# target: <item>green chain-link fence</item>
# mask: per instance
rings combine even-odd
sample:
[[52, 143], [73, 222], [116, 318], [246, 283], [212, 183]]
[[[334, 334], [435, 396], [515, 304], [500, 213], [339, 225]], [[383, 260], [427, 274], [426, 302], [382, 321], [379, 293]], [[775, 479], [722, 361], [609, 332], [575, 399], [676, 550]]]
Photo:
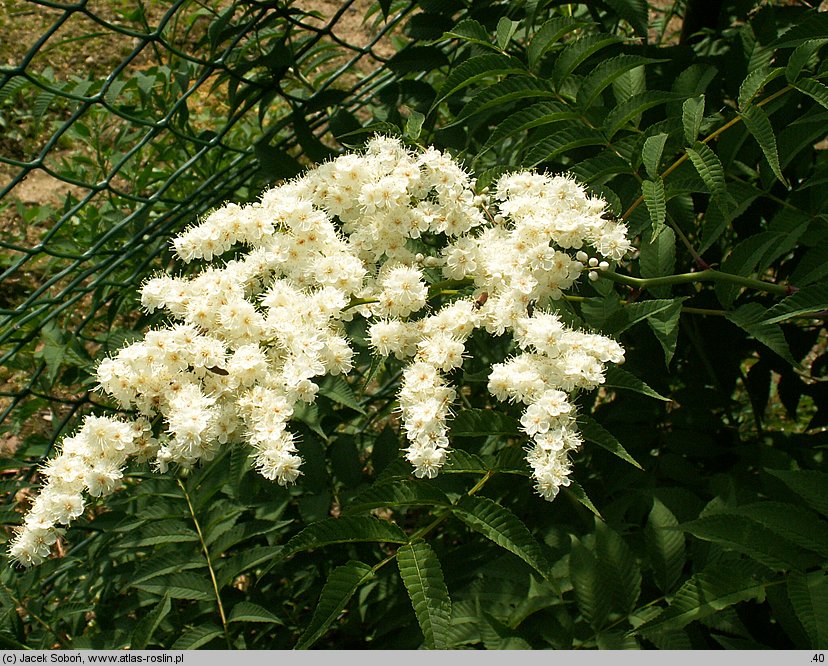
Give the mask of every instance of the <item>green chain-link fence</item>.
[[[15, 447], [25, 440], [24, 456], [43, 454], [81, 406], [92, 401], [92, 357], [120, 347], [140, 320], [134, 289], [143, 276], [166, 265], [169, 235], [224, 200], [253, 199], [266, 183], [295, 174], [305, 159], [320, 160], [331, 154], [329, 132], [342, 133], [360, 126], [363, 110], [394, 73], [382, 65], [393, 51], [389, 39], [415, 3], [375, 6], [355, 0], [324, 2], [185, 0], [139, 4], [117, 0], [65, 3], [38, 1], [4, 3], [5, 64], [0, 61], [0, 373], [0, 444]], [[28, 33], [20, 26], [35, 21]]]

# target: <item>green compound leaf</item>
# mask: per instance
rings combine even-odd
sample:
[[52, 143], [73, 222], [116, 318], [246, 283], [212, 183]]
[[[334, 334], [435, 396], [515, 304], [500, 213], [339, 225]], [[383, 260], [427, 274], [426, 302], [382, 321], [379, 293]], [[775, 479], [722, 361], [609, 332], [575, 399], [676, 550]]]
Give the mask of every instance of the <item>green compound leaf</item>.
[[289, 540], [285, 547], [284, 557], [287, 557], [301, 551], [314, 549], [323, 546], [339, 543], [362, 542], [404, 543], [408, 540], [405, 533], [397, 526], [389, 522], [372, 517], [352, 516], [344, 516], [339, 518], [331, 518], [311, 524]]
[[451, 437], [507, 436], [520, 436], [521, 432], [518, 421], [500, 411], [477, 409], [466, 409], [459, 412], [451, 423]]
[[588, 496], [583, 488], [578, 482], [571, 480], [570, 485], [567, 487], [563, 488], [563, 492], [573, 498], [588, 509], [598, 518], [603, 520], [603, 519], [600, 513]]
[[433, 485], [425, 481], [404, 479], [385, 483], [376, 483], [364, 491], [358, 494], [345, 509], [345, 513], [355, 513], [382, 507], [404, 508], [415, 506], [446, 506], [451, 503], [444, 493]]
[[558, 86], [581, 64], [592, 55], [605, 48], [623, 41], [620, 37], [604, 33], [585, 35], [568, 44], [562, 51], [555, 62], [553, 77]]
[[[648, 243], [641, 242], [639, 261], [641, 276], [645, 278], [660, 277], [672, 275], [675, 267], [676, 236], [672, 228], [664, 226]], [[669, 284], [659, 287], [650, 287], [649, 291], [659, 298], [669, 297], [670, 293]]]
[[186, 631], [175, 641], [171, 647], [174, 650], [194, 650], [223, 635], [222, 629], [213, 623], [206, 623], [195, 627]]
[[453, 29], [444, 33], [440, 39], [440, 41], [453, 38], [461, 39], [465, 41], [478, 44], [487, 48], [494, 49], [498, 48], [491, 42], [489, 33], [487, 29], [477, 21], [473, 19], [465, 19], [457, 24]]
[[132, 585], [154, 578], [161, 575], [184, 571], [190, 569], [196, 569], [206, 567], [206, 563], [203, 558], [195, 555], [190, 559], [182, 558], [181, 553], [167, 553], [166, 549], [157, 556], [152, 556], [143, 560], [132, 575], [130, 581]]
[[683, 584], [671, 601], [669, 605], [660, 615], [638, 627], [634, 633], [646, 635], [681, 629], [694, 621], [700, 620], [742, 601], [754, 599], [764, 600], [764, 583], [754, 575], [754, 568], [743, 562], [736, 563], [730, 562], [711, 565], [704, 571], [693, 576]]
[[765, 321], [766, 311], [759, 303], [747, 303], [736, 310], [726, 313], [726, 318], [741, 328], [751, 336], [778, 354], [793, 366], [799, 365], [792, 355], [783, 331], [778, 324], [770, 324]]
[[477, 93], [463, 108], [454, 120], [444, 125], [444, 128], [456, 126], [472, 116], [494, 108], [498, 108], [507, 103], [518, 100], [536, 98], [550, 98], [556, 96], [548, 84], [543, 81], [523, 76], [516, 76], [505, 79], [485, 88]]
[[785, 68], [785, 75], [788, 82], [792, 84], [796, 82], [802, 70], [815, 55], [820, 48], [828, 42], [828, 38], [823, 37], [816, 39], [811, 39], [804, 42], [798, 46], [791, 55]]
[[808, 505], [826, 517], [828, 517], [828, 493], [825, 492], [828, 487], [828, 474], [812, 470], [781, 470], [765, 469], [767, 473], [779, 479], [795, 493], [805, 500]]
[[682, 530], [678, 528], [678, 521], [669, 509], [656, 498], [650, 512], [644, 532], [646, 549], [649, 562], [653, 570], [654, 579], [660, 590], [665, 593], [670, 592], [679, 579], [685, 562], [685, 538]]
[[812, 78], [807, 78], [797, 81], [794, 85], [796, 88], [813, 99], [825, 108], [828, 108], [828, 86]]
[[828, 309], [828, 283], [817, 283], [803, 288], [789, 296], [765, 312], [764, 324], [775, 324], [799, 316], [822, 311]]
[[641, 575], [640, 568], [635, 557], [627, 544], [621, 536], [602, 521], [596, 519], [595, 544], [595, 553], [598, 566], [605, 583], [605, 592], [611, 599], [613, 609], [625, 614], [631, 613], [640, 595], [641, 589]]
[[722, 513], [744, 516], [801, 547], [817, 553], [828, 553], [828, 522], [824, 521], [815, 513], [804, 507], [790, 503], [770, 501], [759, 501], [728, 509]]
[[718, 157], [708, 145], [700, 142], [696, 142], [693, 148], [688, 148], [687, 151], [688, 156], [704, 182], [709, 192], [712, 194], [725, 191], [726, 186], [724, 169]]
[[416, 141], [420, 136], [425, 119], [425, 115], [415, 110], [412, 110], [407, 118], [403, 134], [406, 137]]
[[577, 93], [577, 104], [584, 109], [590, 107], [599, 95], [619, 77], [634, 68], [664, 61], [663, 59], [648, 58], [641, 56], [624, 54], [602, 61], [582, 80]]
[[605, 372], [605, 381], [604, 386], [608, 388], [624, 389], [636, 392], [666, 402], [670, 401], [670, 399], [658, 393], [643, 381], [629, 372], [615, 365], [610, 365]]
[[771, 81], [785, 73], [782, 67], [771, 68], [767, 66], [763, 66], [751, 71], [746, 77], [740, 86], [738, 97], [738, 105], [740, 110], [743, 111], [750, 105], [761, 90]]
[[681, 315], [683, 302], [687, 297], [673, 299], [673, 304], [668, 308], [652, 315], [647, 319], [647, 323], [661, 345], [665, 356], [665, 366], [669, 367], [677, 345], [680, 319]]
[[659, 177], [656, 181], [644, 180], [642, 183], [642, 192], [650, 217], [652, 228], [652, 233], [651, 242], [659, 236], [664, 227], [666, 216], [666, 200], [663, 180]]
[[616, 438], [600, 424], [589, 416], [582, 414], [577, 419], [579, 429], [584, 439], [600, 446], [625, 461], [640, 469], [643, 469], [639, 463], [630, 455]]
[[440, 562], [433, 550], [427, 543], [421, 541], [399, 547], [396, 556], [401, 577], [407, 590], [424, 637], [426, 647], [434, 649], [444, 649], [448, 647], [449, 637], [448, 631], [451, 617], [451, 602], [444, 580]]
[[518, 556], [544, 577], [550, 576], [551, 565], [539, 543], [520, 519], [509, 510], [484, 497], [463, 496], [452, 510], [453, 514], [465, 524], [503, 548]]
[[214, 600], [214, 591], [207, 577], [191, 573], [175, 573], [162, 576], [158, 576], [146, 581], [131, 586], [135, 588], [161, 596], [166, 595], [174, 599], [185, 599], [205, 601]]
[[489, 77], [498, 75], [517, 74], [525, 72], [525, 67], [518, 59], [502, 54], [485, 54], [470, 58], [459, 65], [447, 76], [436, 96], [432, 109], [449, 96], [471, 85]]
[[685, 97], [680, 94], [662, 91], [645, 91], [636, 94], [621, 103], [608, 113], [602, 125], [606, 132], [607, 137], [611, 138], [629, 122], [636, 118], [646, 110]]
[[505, 16], [504, 16], [499, 19], [496, 29], [496, 41], [498, 46], [501, 50], [505, 50], [515, 33], [518, 27], [518, 22], [514, 21]]
[[139, 620], [133, 631], [131, 640], [129, 645], [130, 649], [145, 649], [161, 622], [167, 615], [171, 608], [171, 603], [169, 595], [165, 594], [163, 598], [153, 610]]
[[530, 68], [534, 69], [543, 55], [556, 45], [565, 35], [579, 28], [590, 24], [568, 17], [555, 17], [545, 22], [534, 34], [527, 48], [527, 57]]
[[623, 173], [630, 174], [634, 173], [634, 171], [626, 160], [618, 156], [613, 149], [608, 148], [595, 156], [584, 160], [575, 165], [569, 171], [585, 184], [591, 184], [604, 181], [608, 177]]
[[823, 650], [828, 642], [828, 575], [823, 571], [816, 571], [806, 574], [792, 572], [787, 578], [787, 589], [788, 597], [796, 615], [806, 632], [810, 641], [811, 648]]
[[658, 313], [673, 307], [677, 301], [681, 302], [682, 299], [655, 299], [645, 301], [630, 303], [612, 313], [606, 320], [602, 328], [605, 333], [613, 334], [617, 334], [650, 317]]
[[605, 583], [593, 552], [573, 537], [573, 544], [570, 552], [569, 571], [577, 606], [580, 612], [593, 628], [600, 629], [606, 621], [610, 610], [610, 597], [605, 587]]
[[759, 145], [769, 164], [774, 174], [781, 183], [788, 185], [782, 173], [779, 158], [775, 135], [768, 116], [761, 107], [752, 105], [741, 115], [744, 123]]
[[828, 243], [820, 245], [807, 249], [791, 275], [789, 282], [801, 288], [828, 277]]
[[324, 396], [337, 403], [350, 408], [362, 414], [365, 413], [356, 396], [352, 388], [348, 382], [340, 376], [334, 376], [328, 375], [319, 384], [319, 393]]
[[682, 121], [685, 139], [688, 145], [694, 144], [699, 133], [704, 116], [705, 104], [704, 94], [699, 96], [685, 100], [682, 107]]
[[746, 516], [729, 513], [715, 513], [681, 525], [683, 530], [702, 540], [714, 542], [721, 548], [742, 553], [762, 564], [775, 570], [797, 569], [801, 571], [820, 562], [819, 556], [798, 546], [778, 532], [768, 528]]
[[441, 474], [464, 473], [484, 474], [490, 471], [489, 467], [483, 459], [476, 455], [457, 448], [453, 448], [448, 451], [446, 463], [441, 470]]
[[228, 623], [239, 622], [252, 622], [261, 623], [284, 624], [283, 621], [267, 609], [257, 604], [246, 601], [239, 601], [233, 608], [228, 618]]
[[[776, 231], [764, 231], [751, 236], [735, 245], [722, 264], [721, 270], [727, 273], [746, 276], [764, 270], [772, 261], [791, 249], [796, 242], [797, 236], [793, 234]], [[727, 308], [731, 306], [738, 295], [742, 286], [720, 280], [715, 287], [716, 294], [722, 304]]]
[[537, 142], [528, 152], [524, 161], [533, 166], [545, 161], [550, 161], [559, 155], [573, 149], [590, 146], [602, 146], [606, 144], [606, 140], [602, 133], [597, 130], [580, 126], [566, 126]]
[[562, 104], [552, 101], [547, 101], [534, 104], [527, 108], [516, 111], [497, 126], [479, 154], [479, 156], [495, 145], [500, 145], [503, 140], [515, 134], [537, 127], [555, 124], [559, 122], [576, 119], [580, 116], [577, 112], [569, 110]]
[[642, 150], [642, 161], [649, 176], [654, 180], [658, 178], [663, 151], [668, 137], [667, 133], [661, 133], [648, 137], [645, 141]]
[[307, 649], [317, 641], [337, 618], [348, 603], [356, 590], [374, 575], [371, 567], [359, 561], [352, 560], [344, 565], [338, 567], [332, 571], [323, 588], [311, 621], [297, 643], [296, 649]]

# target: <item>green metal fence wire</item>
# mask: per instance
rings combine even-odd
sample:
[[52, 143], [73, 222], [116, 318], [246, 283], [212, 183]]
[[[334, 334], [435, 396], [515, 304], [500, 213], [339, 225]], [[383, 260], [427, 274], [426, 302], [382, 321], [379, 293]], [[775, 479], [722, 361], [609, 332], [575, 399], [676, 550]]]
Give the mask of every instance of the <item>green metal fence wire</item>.
[[[203, 0], [139, 5], [109, 1], [65, 3], [29, 0], [29, 8], [56, 16], [16, 62], [0, 68], [0, 398], [0, 436], [21, 433], [35, 413], [51, 412], [51, 432], [37, 437], [27, 455], [47, 450], [82, 405], [92, 402], [91, 356], [120, 348], [138, 319], [134, 290], [146, 274], [168, 265], [167, 241], [174, 232], [227, 199], [253, 199], [265, 183], [297, 173], [304, 158], [323, 159], [332, 152], [323, 138], [337, 123], [346, 130], [359, 124], [360, 113], [393, 75], [379, 51], [416, 3], [396, 2], [386, 19], [373, 7], [375, 30], [360, 44], [342, 28], [344, 18], [366, 10], [366, 3], [353, 0], [333, 3], [337, 10], [327, 19], [307, 8], [312, 3]], [[104, 76], [56, 75], [48, 57], [83, 40], [94, 40], [116, 51], [116, 60]], [[19, 192], [35, 175], [63, 193], [63, 205], [22, 203]]]

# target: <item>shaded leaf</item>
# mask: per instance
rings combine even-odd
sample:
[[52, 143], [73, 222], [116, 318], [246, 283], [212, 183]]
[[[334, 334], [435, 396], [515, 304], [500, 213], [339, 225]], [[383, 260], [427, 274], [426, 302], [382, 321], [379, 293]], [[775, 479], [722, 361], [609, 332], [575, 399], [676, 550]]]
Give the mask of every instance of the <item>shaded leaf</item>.
[[555, 62], [553, 77], [558, 85], [589, 57], [607, 47], [623, 41], [619, 36], [603, 33], [585, 35], [571, 42], [563, 49]]
[[725, 549], [740, 552], [769, 567], [776, 570], [798, 569], [802, 570], [819, 562], [820, 558], [814, 554], [808, 552], [777, 533], [744, 516], [727, 513], [708, 515], [681, 525], [682, 529], [700, 539], [713, 542]]
[[223, 635], [222, 629], [212, 623], [206, 623], [187, 630], [172, 644], [171, 650], [194, 650]]
[[407, 537], [404, 532], [397, 526], [389, 522], [372, 517], [352, 516], [345, 516], [338, 518], [331, 518], [309, 525], [286, 543], [284, 556], [287, 557], [303, 550], [309, 550], [323, 546], [338, 543], [363, 542], [406, 543]]
[[352, 388], [344, 378], [340, 376], [334, 376], [328, 375], [319, 384], [319, 393], [335, 402], [350, 408], [362, 414], [366, 413], [361, 406]]
[[796, 88], [810, 97], [824, 107], [828, 109], [828, 86], [812, 78], [806, 78], [800, 80], [793, 84]]
[[518, 110], [507, 118], [497, 126], [479, 153], [481, 154], [493, 146], [498, 145], [505, 139], [519, 132], [538, 127], [578, 118], [579, 114], [568, 109], [560, 103], [552, 101], [547, 101], [534, 104], [527, 108]]
[[534, 69], [543, 55], [567, 34], [588, 24], [570, 17], [555, 17], [546, 21], [533, 35], [527, 49], [527, 58], [530, 67]]
[[451, 617], [451, 603], [439, 561], [435, 553], [427, 543], [421, 541], [403, 546], [397, 550], [396, 557], [401, 577], [410, 597], [414, 610], [425, 639], [426, 647], [440, 649], [448, 647], [448, 629]]
[[441, 39], [457, 38], [466, 41], [478, 44], [492, 49], [496, 48], [490, 39], [489, 32], [477, 21], [473, 19], [465, 19], [456, 24], [453, 29], [444, 33]]
[[759, 145], [777, 179], [784, 184], [787, 184], [781, 170], [775, 135], [769, 119], [761, 107], [754, 105], [748, 108], [742, 115], [744, 123]]
[[609, 596], [606, 592], [604, 581], [601, 576], [595, 555], [581, 543], [573, 538], [574, 542], [570, 552], [569, 569], [577, 606], [590, 625], [597, 629], [603, 626], [609, 614]]
[[662, 592], [668, 593], [678, 581], [685, 563], [685, 538], [683, 532], [677, 528], [678, 522], [674, 515], [659, 499], [655, 498], [644, 532], [645, 540], [649, 562], [653, 569], [654, 580]]
[[685, 297], [674, 299], [670, 307], [654, 314], [647, 319], [647, 323], [660, 343], [664, 352], [665, 360], [665, 365], [669, 367], [677, 346], [679, 327], [683, 301], [687, 298]]
[[682, 109], [682, 121], [685, 139], [688, 145], [693, 145], [699, 133], [704, 116], [705, 104], [704, 94], [699, 96], [686, 99], [683, 104]]
[[577, 101], [579, 106], [586, 108], [592, 105], [596, 98], [619, 77], [630, 70], [636, 67], [665, 61], [661, 59], [648, 58], [643, 56], [622, 54], [602, 61], [580, 83], [577, 94]]
[[162, 599], [153, 610], [139, 620], [133, 631], [129, 647], [135, 650], [145, 649], [161, 622], [171, 609], [171, 603], [169, 595], [165, 594]]
[[612, 453], [618, 457], [640, 469], [643, 469], [639, 463], [635, 461], [616, 438], [599, 423], [589, 416], [582, 414], [577, 419], [579, 429], [584, 439], [598, 445]]
[[474, 96], [461, 110], [454, 120], [443, 125], [444, 128], [452, 127], [464, 122], [467, 118], [493, 108], [498, 108], [507, 103], [518, 100], [536, 98], [550, 98], [556, 95], [544, 81], [523, 76], [514, 76], [500, 81], [477, 92]]
[[592, 512], [597, 517], [603, 520], [603, 519], [600, 513], [588, 496], [583, 488], [578, 482], [571, 480], [569, 486], [563, 488], [564, 493], [572, 497]]
[[766, 472], [779, 479], [795, 493], [803, 499], [813, 508], [824, 516], [828, 517], [828, 495], [825, 491], [828, 486], [828, 474], [812, 470], [779, 470], [767, 469]]
[[166, 595], [174, 599], [187, 599], [205, 601], [214, 600], [214, 591], [208, 577], [189, 573], [176, 573], [167, 575], [155, 577], [149, 580], [130, 585], [132, 587], [162, 596]]
[[525, 71], [524, 65], [516, 58], [507, 55], [494, 53], [471, 57], [456, 66], [445, 79], [438, 92], [431, 108], [435, 107], [446, 98], [464, 88], [491, 76], [509, 74], [518, 74]]
[[454, 515], [470, 527], [503, 548], [518, 556], [546, 578], [550, 573], [551, 565], [540, 545], [522, 521], [511, 511], [487, 498], [476, 496], [463, 496], [452, 509]]
[[802, 288], [767, 310], [763, 320], [763, 324], [775, 324], [802, 315], [819, 312], [828, 309], [828, 283], [818, 283]]
[[239, 601], [233, 608], [228, 618], [228, 623], [239, 622], [251, 622], [262, 623], [285, 624], [277, 616], [267, 609], [255, 603], [247, 601]]
[[755, 569], [742, 563], [729, 562], [710, 566], [704, 571], [693, 576], [683, 584], [671, 601], [669, 605], [660, 615], [638, 627], [635, 633], [647, 635], [657, 631], [661, 632], [681, 629], [694, 621], [701, 620], [742, 601], [754, 599], [764, 600], [764, 583], [755, 576]]
[[642, 150], [642, 160], [646, 170], [651, 179], [655, 180], [659, 176], [660, 164], [663, 152], [668, 136], [666, 133], [661, 133], [648, 137], [645, 141]]
[[652, 226], [652, 231], [651, 242], [657, 238], [663, 229], [666, 218], [666, 202], [663, 179], [659, 178], [655, 181], [645, 180], [642, 183], [642, 191], [645, 203], [649, 213]]
[[725, 180], [724, 169], [718, 157], [708, 145], [700, 142], [696, 142], [693, 148], [688, 148], [687, 153], [691, 161], [701, 177], [710, 193], [716, 193], [725, 190], [726, 185]]
[[297, 643], [296, 649], [307, 649], [317, 641], [327, 630], [331, 624], [340, 614], [358, 588], [373, 576], [372, 568], [361, 562], [352, 560], [347, 563], [333, 570], [325, 583], [311, 621]]
[[799, 366], [790, 351], [787, 341], [781, 328], [778, 324], [769, 324], [765, 322], [766, 310], [757, 303], [748, 303], [735, 310], [726, 313], [726, 318], [741, 328], [751, 336], [778, 354], [792, 365]]
[[612, 137], [629, 122], [636, 118], [646, 110], [684, 97], [683, 95], [662, 91], [645, 91], [636, 94], [619, 104], [608, 113], [602, 124], [608, 138]]
[[616, 311], [608, 317], [603, 327], [605, 333], [615, 334], [619, 333], [629, 328], [639, 322], [650, 317], [655, 314], [673, 307], [677, 301], [680, 303], [682, 299], [653, 299], [651, 300], [629, 303]]
[[822, 571], [817, 571], [805, 574], [792, 573], [787, 580], [787, 587], [788, 597], [796, 615], [806, 632], [814, 649], [824, 649], [828, 642], [828, 574]]
[[771, 81], [780, 76], [784, 73], [784, 69], [780, 67], [770, 68], [772, 67], [764, 66], [751, 70], [740, 86], [738, 97], [738, 103], [739, 109], [743, 111], [751, 104], [758, 93]]
[[445, 494], [433, 485], [425, 481], [404, 479], [385, 483], [376, 483], [364, 491], [358, 494], [345, 509], [347, 513], [369, 510], [374, 508], [387, 507], [434, 506], [451, 504]]
[[605, 593], [609, 594], [614, 609], [628, 615], [633, 610], [641, 592], [641, 574], [639, 566], [631, 550], [622, 537], [602, 521], [596, 519], [595, 544], [595, 551], [596, 561], [605, 584]]
[[559, 155], [573, 149], [589, 146], [606, 145], [606, 140], [602, 133], [596, 130], [580, 126], [564, 126], [559, 130], [535, 143], [526, 156], [524, 161], [531, 166], [535, 166], [541, 162], [550, 161]]
[[620, 367], [613, 365], [607, 367], [605, 374], [605, 379], [604, 386], [608, 388], [624, 389], [636, 392], [663, 401], [670, 401], [670, 398], [665, 397], [654, 390], [642, 380]]
[[500, 411], [479, 409], [464, 409], [458, 413], [451, 422], [451, 437], [471, 437], [499, 435], [504, 436], [521, 436], [519, 421]]

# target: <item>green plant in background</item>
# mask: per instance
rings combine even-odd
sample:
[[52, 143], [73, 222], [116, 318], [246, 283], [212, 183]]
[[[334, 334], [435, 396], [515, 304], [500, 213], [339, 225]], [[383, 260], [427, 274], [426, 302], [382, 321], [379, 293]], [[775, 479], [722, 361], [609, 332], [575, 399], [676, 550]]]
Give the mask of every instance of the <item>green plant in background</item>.
[[[551, 6], [540, 3], [421, 3], [404, 28], [412, 40], [386, 63], [393, 74], [362, 124], [456, 153], [478, 176], [478, 188], [520, 168], [572, 173], [608, 201], [614, 215], [629, 226], [637, 252], [613, 266], [592, 265], [594, 277], [556, 303], [558, 317], [617, 338], [626, 350], [625, 369], [609, 371], [602, 389], [576, 399], [583, 437], [604, 446], [584, 446], [575, 457], [578, 483], [548, 505], [527, 484], [519, 407], [495, 402], [487, 390], [489, 367], [515, 351], [507, 339], [471, 334], [457, 386], [463, 408], [449, 424], [452, 454], [436, 479], [416, 478], [400, 454], [405, 435], [394, 413], [402, 366], [393, 360], [372, 368], [369, 355], [357, 354], [351, 388], [367, 389], [364, 400], [354, 399], [347, 384], [328, 389], [297, 426], [303, 475], [294, 486], [279, 489], [252, 472], [245, 450], [229, 448], [201, 467], [159, 478], [137, 469], [125, 476], [126, 488], [80, 518], [67, 534], [71, 550], [28, 571], [3, 571], [1, 638], [10, 646], [174, 647], [493, 648], [825, 648], [828, 612], [825, 435], [826, 193], [824, 46], [828, 43], [828, 14], [801, 7], [723, 3], [714, 23], [679, 40], [668, 34], [676, 6], [650, 20], [644, 2]], [[359, 141], [358, 119], [333, 103], [328, 110], [340, 141]], [[69, 360], [73, 346], [59, 329], [48, 333]]]

